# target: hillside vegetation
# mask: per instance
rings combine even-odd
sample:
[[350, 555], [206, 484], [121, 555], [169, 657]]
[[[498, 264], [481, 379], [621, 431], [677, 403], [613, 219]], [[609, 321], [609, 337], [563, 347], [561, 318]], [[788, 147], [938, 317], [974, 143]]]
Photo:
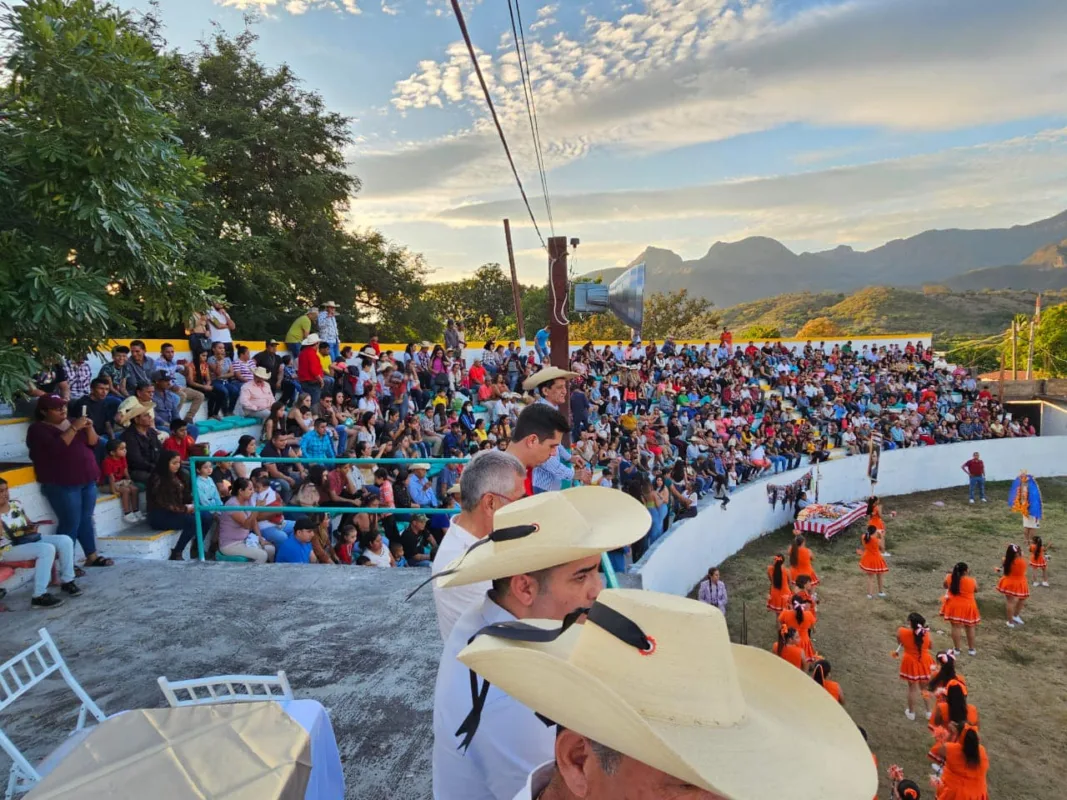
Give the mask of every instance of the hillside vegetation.
[[[737, 331], [756, 325], [778, 328], [784, 336], [794, 335], [809, 319], [826, 316], [850, 334], [933, 332], [937, 340], [960, 337], [990, 335], [1002, 332], [1011, 322], [1014, 315], [1033, 313], [1035, 292], [1005, 290], [952, 292], [942, 287], [932, 286], [919, 291], [888, 287], [870, 287], [848, 294], [830, 292], [785, 294], [738, 305], [722, 310], [723, 322]], [[1067, 302], [1067, 291], [1056, 291], [1043, 294], [1045, 306]]]

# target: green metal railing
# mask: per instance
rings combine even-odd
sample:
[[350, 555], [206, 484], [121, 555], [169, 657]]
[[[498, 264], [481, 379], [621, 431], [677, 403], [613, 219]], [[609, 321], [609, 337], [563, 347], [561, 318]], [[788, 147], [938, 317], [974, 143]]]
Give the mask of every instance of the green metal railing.
[[[267, 507], [259, 506], [210, 506], [201, 504], [195, 478], [197, 463], [224, 461], [231, 463], [264, 463], [263, 457], [238, 457], [190, 456], [191, 489], [198, 547], [200, 562], [205, 561], [204, 533], [200, 512], [221, 513], [239, 512], [248, 513], [263, 513]], [[456, 508], [425, 508], [383, 507], [373, 508], [349, 506], [269, 506], [270, 513], [317, 513], [340, 514], [362, 513], [377, 514], [395, 514], [399, 516], [442, 514], [450, 516], [460, 513]], [[370, 465], [426, 463], [431, 465], [468, 463], [471, 458], [342, 458], [272, 457], [268, 459], [272, 464], [339, 465], [343, 464]], [[618, 588], [617, 576], [606, 552], [601, 558], [602, 568], [605, 574], [605, 583], [610, 588]]]

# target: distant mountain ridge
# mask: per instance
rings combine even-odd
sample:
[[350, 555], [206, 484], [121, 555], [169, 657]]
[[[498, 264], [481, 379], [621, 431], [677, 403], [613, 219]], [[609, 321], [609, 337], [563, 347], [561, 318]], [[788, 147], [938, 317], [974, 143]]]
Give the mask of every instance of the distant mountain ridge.
[[[737, 242], [715, 242], [701, 259], [686, 260], [670, 250], [649, 246], [629, 264], [646, 263], [648, 292], [683, 289], [708, 298], [720, 309], [784, 293], [829, 291], [844, 292], [870, 286], [914, 287], [942, 283], [956, 289], [1009, 288], [1053, 289], [1067, 287], [1067, 211], [1027, 225], [985, 230], [930, 230], [908, 238], [895, 240], [863, 253], [845, 245], [821, 252], [796, 254], [775, 239], [760, 236], [750, 237]], [[610, 281], [623, 270], [615, 268], [596, 271], [584, 276]], [[1043, 274], [1051, 269], [1059, 270], [1054, 278]]]

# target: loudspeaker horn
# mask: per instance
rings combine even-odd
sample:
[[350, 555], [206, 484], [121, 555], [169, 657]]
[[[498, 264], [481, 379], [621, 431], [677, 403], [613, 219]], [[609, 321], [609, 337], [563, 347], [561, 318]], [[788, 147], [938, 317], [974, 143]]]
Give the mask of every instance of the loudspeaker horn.
[[574, 285], [575, 299], [575, 310], [583, 313], [611, 311], [628, 326], [640, 334], [643, 322], [643, 304], [646, 274], [646, 263], [640, 263], [629, 269], [608, 286], [595, 283], [578, 283]]

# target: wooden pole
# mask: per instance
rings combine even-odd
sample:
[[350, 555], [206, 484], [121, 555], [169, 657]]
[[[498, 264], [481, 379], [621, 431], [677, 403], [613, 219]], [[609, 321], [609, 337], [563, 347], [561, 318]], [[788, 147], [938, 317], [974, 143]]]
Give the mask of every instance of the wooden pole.
[[1018, 328], [1017, 322], [1013, 318], [1012, 325], [1011, 364], [1012, 380], [1014, 381], [1017, 376], [1017, 350]]
[[1035, 325], [1033, 318], [1031, 318], [1029, 326], [1029, 338], [1027, 364], [1027, 374], [1026, 378], [1028, 381], [1033, 380], [1034, 337]]
[[519, 341], [525, 342], [525, 328], [523, 311], [521, 301], [521, 296], [518, 282], [509, 221], [506, 217], [503, 221], [511, 278], [513, 300], [516, 316]]
[[1002, 349], [1000, 360], [1000, 373], [998, 385], [998, 403], [1003, 407], [1004, 397], [1005, 367], [1006, 353]]
[[[569, 328], [566, 319], [566, 314], [568, 295], [568, 273], [567, 268], [568, 246], [566, 237], [551, 237], [548, 241], [549, 271], [548, 313], [550, 340], [550, 363], [561, 369], [569, 369]], [[568, 399], [559, 410], [569, 419], [569, 394]]]

